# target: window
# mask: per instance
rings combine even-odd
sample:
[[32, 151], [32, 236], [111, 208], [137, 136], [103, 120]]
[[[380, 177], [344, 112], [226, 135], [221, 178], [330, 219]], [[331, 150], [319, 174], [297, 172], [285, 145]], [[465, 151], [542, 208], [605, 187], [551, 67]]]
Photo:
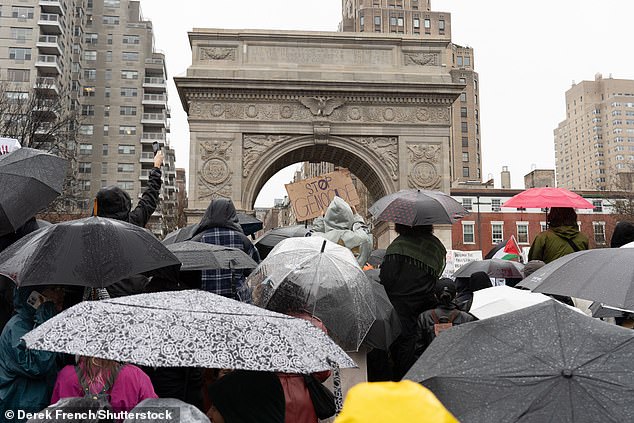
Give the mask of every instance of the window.
[[140, 44], [140, 36], [136, 35], [124, 35], [122, 39], [123, 44]]
[[120, 91], [120, 95], [123, 97], [136, 97], [137, 95], [137, 88], [132, 88], [122, 87]]
[[431, 23], [430, 19], [424, 19], [424, 28], [426, 29], [430, 29], [431, 27]]
[[493, 223], [492, 221], [491, 225], [492, 235], [492, 243], [495, 244], [499, 243], [503, 241], [503, 223], [499, 222], [497, 223]]
[[13, 101], [25, 100], [28, 99], [29, 95], [27, 92], [13, 91], [6, 91], [5, 96], [8, 100]]
[[30, 48], [16, 48], [13, 47], [9, 48], [9, 59], [18, 60], [31, 60], [32, 57]]
[[119, 126], [119, 135], [136, 135], [136, 126]]
[[135, 146], [133, 145], [119, 145], [118, 148], [118, 153], [121, 154], [135, 154]]
[[108, 156], [109, 152], [109, 145], [107, 144], [102, 144], [102, 156]]
[[92, 154], [92, 148], [93, 148], [92, 144], [90, 144], [80, 143], [79, 150], [79, 154], [84, 155], [88, 155]]
[[79, 162], [78, 165], [78, 171], [79, 173], [90, 174], [91, 172], [91, 165], [93, 165], [89, 162]]
[[90, 191], [91, 187], [91, 181], [89, 180], [80, 180], [82, 179], [78, 180], [79, 188], [82, 191]]
[[85, 52], [84, 50], [83, 56], [84, 60], [89, 61], [93, 61], [97, 60], [97, 51], [91, 50], [86, 50]]
[[132, 181], [117, 181], [117, 185], [122, 189], [127, 190], [133, 190], [134, 188], [134, 182]]
[[106, 51], [106, 62], [112, 62], [113, 58], [113, 52], [111, 51]]
[[104, 7], [113, 8], [118, 8], [120, 5], [120, 0], [104, 0]]
[[593, 222], [593, 227], [594, 239], [597, 244], [602, 245], [606, 243], [605, 234], [605, 222]]
[[463, 93], [462, 92], [460, 96], [460, 100], [461, 102], [465, 102], [467, 101], [467, 97], [465, 92], [464, 92]]
[[419, 29], [420, 27], [420, 19], [417, 17], [413, 19], [413, 28], [415, 29]]
[[465, 162], [469, 162], [469, 153], [467, 152], [462, 152], [462, 161]]
[[444, 20], [440, 20], [439, 19], [438, 24], [439, 31], [444, 31], [445, 29], [445, 22]]
[[470, 63], [470, 56], [465, 56], [464, 59], [464, 66], [468, 66], [472, 65]]
[[528, 222], [517, 222], [517, 242], [520, 244], [529, 244], [528, 227]]
[[108, 163], [106, 162], [102, 162], [101, 167], [101, 171], [102, 175], [108, 174]]
[[461, 117], [465, 118], [469, 115], [467, 115], [468, 111], [467, 113], [467, 108], [465, 107], [461, 107]]
[[95, 86], [86, 86], [82, 88], [82, 95], [85, 97], [94, 97], [96, 92], [96, 90]]
[[130, 163], [118, 163], [117, 168], [117, 172], [124, 172], [129, 173], [134, 172], [134, 164]]
[[112, 69], [106, 69], [105, 72], [105, 80], [111, 80], [112, 78]]
[[93, 0], [87, 0], [87, 6], [86, 4], [87, 9], [92, 9], [93, 7]]
[[109, 117], [110, 115], [110, 107], [109, 105], [105, 105], [104, 108], [104, 117]]
[[93, 44], [93, 45], [98, 43], [98, 34], [94, 33], [86, 33], [84, 38], [85, 44]]
[[96, 69], [85, 69], [84, 72], [84, 79], [92, 81], [96, 80], [96, 76], [97, 72]]
[[457, 66], [462, 67], [463, 65], [463, 57], [461, 56], [457, 56], [456, 59]]
[[104, 15], [102, 19], [102, 23], [106, 25], [118, 25], [119, 23], [119, 16], [114, 16]]
[[136, 107], [134, 106], [121, 106], [120, 109], [120, 115], [125, 116], [136, 116]]
[[29, 82], [30, 80], [30, 70], [28, 69], [8, 69], [8, 80], [12, 82]]
[[127, 79], [134, 80], [138, 79], [138, 71], [132, 70], [122, 70], [121, 73], [121, 79]]
[[541, 223], [540, 221], [540, 231], [543, 232], [547, 230], [547, 223], [542, 221]]
[[593, 212], [599, 213], [603, 212], [602, 204], [602, 200], [593, 200], [592, 203], [594, 207]]
[[108, 136], [109, 134], [109, 125], [103, 125], [103, 134], [104, 136]]
[[381, 24], [381, 17], [379, 16], [375, 16], [374, 18], [374, 22], [375, 26], [380, 26]]
[[466, 210], [471, 211], [472, 209], [472, 199], [470, 198], [463, 198], [462, 201], [462, 205]]
[[400, 27], [404, 26], [404, 21], [403, 17], [398, 17], [397, 20], [397, 26], [401, 26]]
[[463, 220], [462, 224], [463, 232], [463, 243], [466, 244], [474, 244], [475, 242], [475, 238], [474, 234], [475, 224], [472, 222], [464, 222]]
[[139, 59], [139, 53], [137, 52], [122, 52], [122, 60], [125, 61], [138, 61]]
[[112, 45], [113, 43], [113, 34], [107, 34], [107, 43], [108, 45]]
[[467, 133], [468, 131], [468, 123], [466, 122], [461, 122], [461, 132], [463, 133]]
[[492, 198], [494, 199], [491, 199], [491, 203], [492, 211], [495, 212], [500, 212], [501, 210], [501, 200], [496, 198]]
[[364, 26], [364, 16], [362, 15], [360, 15], [360, 31], [363, 32]]
[[390, 25], [392, 26], [396, 26], [397, 24], [397, 20], [396, 16], [391, 16], [390, 19]]
[[95, 116], [94, 105], [82, 105], [82, 110], [81, 114], [84, 116]]
[[469, 142], [468, 137], [462, 137], [462, 147], [467, 147], [469, 146]]
[[11, 27], [11, 38], [17, 40], [21, 41], [30, 40], [32, 39], [32, 28]]
[[81, 125], [79, 128], [79, 134], [84, 135], [93, 135], [94, 131], [94, 126], [92, 125]]
[[110, 98], [111, 94], [111, 88], [109, 87], [105, 87], [104, 90], [104, 94], [105, 98]]
[[14, 6], [12, 6], [12, 16], [13, 18], [24, 19], [33, 19], [34, 15], [34, 8], [32, 7]]

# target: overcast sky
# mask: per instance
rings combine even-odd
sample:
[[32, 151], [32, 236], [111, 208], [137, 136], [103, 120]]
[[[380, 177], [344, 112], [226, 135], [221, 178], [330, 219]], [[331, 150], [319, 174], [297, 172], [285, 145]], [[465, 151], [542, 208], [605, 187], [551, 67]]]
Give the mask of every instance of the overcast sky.
[[[502, 166], [509, 166], [513, 188], [523, 188], [523, 176], [534, 168], [554, 169], [554, 151], [553, 130], [565, 116], [564, 92], [571, 87], [572, 81], [593, 80], [596, 73], [602, 73], [604, 78], [634, 79], [634, 56], [628, 48], [632, 35], [632, 19], [634, 15], [634, 0], [534, 0], [530, 2], [495, 0], [432, 0], [432, 10], [452, 13], [452, 39], [454, 43], [474, 47], [475, 69], [480, 75], [480, 108], [483, 179], [493, 176], [498, 188]], [[243, 0], [239, 1], [209, 0], [141, 0], [144, 17], [153, 21], [157, 49], [165, 51], [169, 78], [184, 74], [192, 60], [187, 35], [192, 28], [240, 28], [336, 31], [341, 15], [341, 0]], [[170, 80], [171, 134], [172, 145], [176, 151], [178, 167], [189, 167], [189, 135], [186, 118], [174, 86]], [[256, 206], [271, 206], [274, 198], [281, 198], [286, 193], [282, 184], [289, 181], [291, 173], [287, 171], [273, 177], [263, 189], [256, 202]]]

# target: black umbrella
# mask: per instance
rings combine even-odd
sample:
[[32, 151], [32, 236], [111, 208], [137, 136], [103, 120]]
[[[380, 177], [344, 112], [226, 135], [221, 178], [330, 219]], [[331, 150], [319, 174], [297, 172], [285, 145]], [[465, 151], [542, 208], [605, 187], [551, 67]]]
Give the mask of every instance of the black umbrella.
[[257, 263], [253, 259], [240, 249], [192, 241], [184, 241], [166, 246], [182, 263], [181, 270], [184, 271], [214, 269], [253, 269], [257, 267]]
[[498, 278], [517, 278], [522, 279], [523, 277], [522, 271], [524, 266], [518, 262], [508, 260], [496, 259], [489, 259], [487, 260], [478, 260], [467, 263], [454, 272], [453, 276], [454, 278], [463, 277], [468, 278], [474, 273], [482, 271], [488, 274], [489, 277]]
[[387, 195], [378, 200], [369, 208], [369, 212], [373, 215], [376, 220], [393, 222], [409, 226], [440, 224], [453, 224], [469, 213], [462, 205], [450, 196], [440, 191], [409, 189]]
[[631, 398], [634, 387], [634, 331], [591, 318], [553, 300], [543, 303], [499, 316], [453, 327], [437, 337], [404, 377], [422, 384], [434, 392], [438, 398], [460, 421], [476, 423], [503, 422], [634, 422], [634, 403]]
[[387, 351], [392, 343], [401, 333], [401, 325], [400, 320], [383, 286], [379, 282], [379, 275], [380, 271], [377, 269], [363, 271], [371, 282], [372, 290], [374, 295], [375, 305], [374, 311], [376, 319], [372, 325], [363, 341], [364, 344], [370, 347]]
[[634, 309], [634, 249], [622, 248], [607, 248], [603, 249], [588, 250], [572, 253], [551, 262], [542, 267], [517, 285], [537, 292], [575, 297], [603, 303], [610, 306], [630, 310]]
[[[166, 235], [162, 242], [164, 245], [168, 245], [191, 240], [196, 234], [200, 224], [194, 224], [176, 230]], [[245, 235], [251, 235], [263, 228], [262, 227], [262, 222], [253, 216], [242, 213], [237, 213], [239, 223]]]
[[284, 240], [289, 238], [310, 236], [312, 227], [311, 225], [300, 224], [296, 225], [275, 228], [267, 231], [259, 238], [255, 240], [254, 244], [258, 250], [262, 259], [264, 259], [277, 244]]
[[32, 217], [51, 203], [62, 191], [65, 176], [68, 162], [64, 159], [42, 151], [28, 148], [22, 148], [8, 154], [0, 156], [0, 197], [0, 236], [14, 232]]
[[18, 286], [43, 285], [47, 284], [62, 285], [77, 285], [98, 288], [107, 286], [129, 276], [170, 266], [180, 266], [180, 261], [147, 230], [122, 221], [98, 217], [89, 217], [48, 226], [38, 230], [22, 238], [0, 253], [0, 273], [13, 279]]
[[242, 228], [245, 235], [251, 235], [255, 233], [263, 228], [263, 222], [251, 215], [244, 213], [237, 213], [239, 223]]

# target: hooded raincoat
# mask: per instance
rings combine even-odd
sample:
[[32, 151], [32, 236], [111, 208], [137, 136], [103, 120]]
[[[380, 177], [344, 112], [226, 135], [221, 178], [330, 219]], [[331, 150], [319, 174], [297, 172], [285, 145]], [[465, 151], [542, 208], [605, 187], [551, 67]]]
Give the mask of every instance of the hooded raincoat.
[[[230, 199], [220, 198], [212, 201], [205, 212], [192, 240], [217, 245], [241, 249], [258, 263], [260, 259], [258, 251], [243, 232], [239, 222], [234, 204]], [[250, 273], [246, 270], [215, 269], [211, 270], [202, 270], [201, 289], [231, 298], [246, 301], [251, 301], [244, 283], [246, 276]]]
[[[549, 229], [537, 235], [532, 244], [529, 251], [528, 260], [540, 260], [546, 263], [549, 263], [559, 258], [576, 251], [587, 250], [589, 245], [589, 241], [587, 236], [579, 231], [577, 227], [571, 226], [557, 226]], [[576, 250], [569, 244], [571, 243], [576, 246]]]
[[14, 305], [16, 314], [9, 320], [0, 337], [0, 421], [5, 422], [5, 410], [13, 410], [17, 413], [17, 409], [33, 412], [40, 411], [50, 404], [50, 400], [58, 370], [57, 362], [58, 354], [52, 352], [27, 349], [25, 344], [21, 337], [56, 314], [54, 303], [49, 301], [42, 304], [36, 309], [27, 304], [27, 300], [36, 287], [26, 287], [16, 290], [14, 298]]

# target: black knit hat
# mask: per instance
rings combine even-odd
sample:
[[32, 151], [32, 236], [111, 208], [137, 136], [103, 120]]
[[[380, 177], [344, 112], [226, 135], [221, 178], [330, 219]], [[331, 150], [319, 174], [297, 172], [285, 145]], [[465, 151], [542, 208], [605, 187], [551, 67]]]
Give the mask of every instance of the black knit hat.
[[128, 193], [119, 187], [115, 185], [100, 189], [96, 196], [96, 214], [93, 208], [93, 215], [110, 218], [127, 222], [129, 219], [129, 214], [131, 210], [131, 199]]

